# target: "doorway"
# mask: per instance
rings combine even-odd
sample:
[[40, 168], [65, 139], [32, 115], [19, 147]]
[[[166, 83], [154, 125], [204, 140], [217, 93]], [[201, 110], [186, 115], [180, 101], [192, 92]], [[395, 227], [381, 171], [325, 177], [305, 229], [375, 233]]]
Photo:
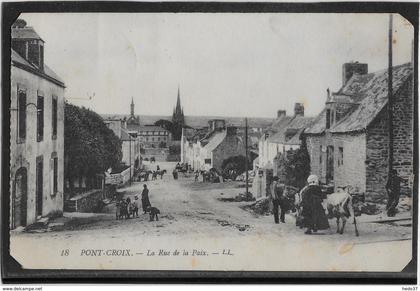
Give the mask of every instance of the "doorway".
[[36, 215], [37, 217], [42, 216], [43, 192], [43, 160], [42, 156], [38, 157], [37, 156], [36, 163]]
[[326, 181], [328, 185], [334, 181], [334, 147], [332, 146], [328, 146], [327, 149], [327, 154], [326, 173]]
[[21, 168], [16, 171], [15, 177], [15, 181], [14, 190], [12, 198], [12, 215], [11, 228], [13, 229], [20, 226], [26, 226], [27, 222], [27, 172], [26, 168]]

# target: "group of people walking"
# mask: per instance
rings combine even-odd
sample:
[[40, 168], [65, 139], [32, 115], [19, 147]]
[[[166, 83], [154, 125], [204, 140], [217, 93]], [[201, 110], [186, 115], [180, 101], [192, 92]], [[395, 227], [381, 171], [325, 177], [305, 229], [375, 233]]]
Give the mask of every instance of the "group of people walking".
[[[317, 175], [310, 175], [307, 180], [308, 185], [303, 188], [301, 192], [301, 205], [298, 206], [302, 209], [297, 210], [301, 225], [302, 226], [307, 228], [304, 234], [310, 234], [319, 230], [328, 229], [329, 225], [325, 211], [322, 205], [323, 196]], [[280, 182], [278, 177], [274, 175], [270, 190], [270, 198], [273, 208], [274, 221], [277, 225], [280, 222], [285, 223], [285, 214], [290, 208], [288, 198], [286, 194], [286, 188], [285, 184]], [[278, 212], [280, 207], [280, 213]]]
[[[322, 191], [320, 184], [319, 179], [316, 175], [310, 175], [307, 179], [307, 185], [299, 192], [298, 201], [295, 201], [295, 206], [297, 206], [297, 211], [296, 224], [306, 228], [305, 234], [310, 234], [315, 233], [319, 230], [324, 230], [329, 228], [329, 222], [324, 208], [322, 204], [323, 200], [327, 196]], [[286, 194], [286, 188], [285, 184], [280, 182], [278, 177], [274, 175], [273, 181], [269, 190], [269, 198], [273, 207], [274, 220], [277, 225], [280, 221], [285, 224], [285, 214], [290, 208], [288, 198]], [[386, 185], [386, 189], [388, 193], [388, 199], [386, 208], [387, 216], [391, 217], [395, 215], [397, 211], [396, 208], [399, 202], [402, 179], [398, 175], [396, 170], [393, 170], [390, 175]]]
[[[137, 217], [139, 217], [138, 211], [140, 207], [139, 200], [137, 195], [135, 195], [133, 201], [129, 196], [125, 200], [123, 199], [117, 201], [116, 206], [116, 219], [120, 219], [124, 218], [127, 219]], [[145, 215], [151, 206], [149, 198], [149, 190], [146, 184], [143, 185], [143, 190], [141, 194], [141, 207]]]

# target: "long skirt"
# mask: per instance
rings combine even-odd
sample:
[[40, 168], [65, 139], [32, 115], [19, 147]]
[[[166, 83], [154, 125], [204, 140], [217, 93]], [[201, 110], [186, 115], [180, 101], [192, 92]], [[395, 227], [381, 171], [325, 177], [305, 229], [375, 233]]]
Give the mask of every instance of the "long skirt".
[[147, 209], [150, 205], [151, 207], [151, 204], [148, 198], [144, 198], [146, 199], [142, 199], [142, 208], [145, 213]]

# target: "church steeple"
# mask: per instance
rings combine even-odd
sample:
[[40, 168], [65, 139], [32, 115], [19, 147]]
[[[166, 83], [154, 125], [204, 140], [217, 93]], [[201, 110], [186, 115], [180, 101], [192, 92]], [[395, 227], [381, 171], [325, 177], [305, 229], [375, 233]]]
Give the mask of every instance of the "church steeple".
[[134, 117], [134, 105], [135, 107], [134, 103], [133, 98], [132, 96], [132, 101], [130, 107], [131, 110], [130, 113], [131, 116]]
[[177, 101], [175, 111], [175, 115], [181, 115], [182, 113], [181, 105], [180, 96], [180, 89], [178, 85]]
[[183, 109], [181, 106], [180, 93], [180, 89], [178, 85], [177, 99], [176, 106], [174, 109], [172, 118], [173, 128], [173, 136], [174, 140], [180, 140], [182, 132], [182, 129], [184, 125], [184, 116]]

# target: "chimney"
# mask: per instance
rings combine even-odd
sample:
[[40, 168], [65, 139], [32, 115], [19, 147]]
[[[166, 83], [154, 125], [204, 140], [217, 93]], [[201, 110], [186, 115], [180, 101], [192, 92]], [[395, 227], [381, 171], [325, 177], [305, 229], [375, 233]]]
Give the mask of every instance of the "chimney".
[[286, 116], [286, 110], [278, 110], [277, 113], [277, 118], [281, 118], [285, 116]]
[[297, 116], [304, 116], [304, 107], [303, 103], [295, 103], [294, 111], [294, 115]]
[[364, 63], [360, 63], [356, 61], [357, 62], [352, 62], [343, 64], [342, 68], [343, 74], [342, 76], [343, 80], [343, 86], [348, 82], [353, 75], [355, 73], [363, 75], [368, 73], [368, 64]]
[[225, 128], [225, 120], [221, 119], [213, 119], [208, 121], [210, 131], [219, 130], [221, 130]]
[[227, 136], [232, 136], [237, 135], [237, 127], [233, 126], [229, 126], [226, 128], [227, 132]]
[[330, 100], [330, 90], [328, 87], [326, 91], [327, 91], [327, 102], [331, 101]]

